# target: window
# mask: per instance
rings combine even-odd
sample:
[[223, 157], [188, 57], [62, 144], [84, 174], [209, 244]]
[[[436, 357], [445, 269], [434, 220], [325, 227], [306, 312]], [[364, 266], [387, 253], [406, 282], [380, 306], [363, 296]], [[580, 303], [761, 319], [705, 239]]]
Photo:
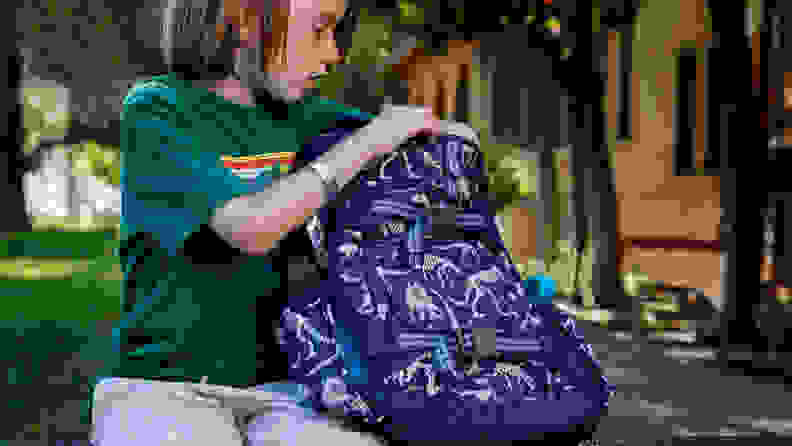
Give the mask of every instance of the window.
[[696, 91], [696, 48], [681, 48], [677, 57], [677, 67], [675, 83], [675, 102], [673, 131], [674, 135], [674, 175], [695, 175], [695, 141]]
[[631, 138], [631, 79], [633, 38], [632, 25], [628, 25], [623, 27], [620, 33], [621, 39], [618, 55], [619, 76], [618, 97], [618, 128], [617, 137], [622, 140]]

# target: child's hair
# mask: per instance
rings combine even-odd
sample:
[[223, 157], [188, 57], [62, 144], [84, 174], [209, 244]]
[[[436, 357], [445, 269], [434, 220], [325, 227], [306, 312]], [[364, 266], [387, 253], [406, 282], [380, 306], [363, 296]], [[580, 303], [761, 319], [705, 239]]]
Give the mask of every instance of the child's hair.
[[[233, 71], [234, 51], [239, 45], [234, 25], [238, 25], [237, 17], [243, 8], [248, 6], [249, 0], [167, 0], [163, 11], [161, 48], [169, 71], [186, 78], [192, 79], [211, 80], [224, 78]], [[274, 12], [273, 5], [277, 3], [289, 4], [286, 0], [256, 0], [258, 15], [265, 11], [269, 19], [264, 21], [265, 26], [270, 25], [270, 29], [264, 29], [265, 44], [271, 47], [273, 42], [284, 42], [283, 36], [274, 36], [273, 29], [278, 29], [281, 33], [285, 33], [286, 23], [281, 26], [272, 27]]]

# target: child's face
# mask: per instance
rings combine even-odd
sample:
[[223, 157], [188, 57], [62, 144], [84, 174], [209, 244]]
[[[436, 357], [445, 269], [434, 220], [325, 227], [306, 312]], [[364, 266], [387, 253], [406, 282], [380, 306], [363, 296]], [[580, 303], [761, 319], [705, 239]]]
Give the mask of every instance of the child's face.
[[[342, 56], [336, 46], [333, 32], [337, 22], [344, 14], [347, 0], [272, 0], [275, 6], [272, 21], [271, 33], [263, 33], [263, 14], [256, 13], [256, 4], [262, 0], [233, 0], [229, 3], [236, 2], [244, 18], [240, 20], [240, 38], [245, 48], [261, 51], [267, 54], [266, 61], [263, 65], [268, 90], [276, 97], [287, 100], [297, 100], [303, 96], [306, 89], [313, 87], [315, 81], [310, 79], [312, 75], [327, 72], [326, 66], [340, 62]], [[266, 45], [272, 49], [264, 48], [260, 45]]]

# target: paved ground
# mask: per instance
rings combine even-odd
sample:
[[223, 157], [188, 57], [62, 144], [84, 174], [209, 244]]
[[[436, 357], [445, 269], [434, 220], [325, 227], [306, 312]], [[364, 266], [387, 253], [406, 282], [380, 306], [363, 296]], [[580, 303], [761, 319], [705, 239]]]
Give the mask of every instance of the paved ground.
[[[635, 342], [629, 333], [616, 332], [580, 319], [578, 324], [601, 362], [611, 382], [618, 386], [617, 393], [611, 402], [609, 417], [603, 421], [596, 437], [603, 446], [617, 445], [694, 444], [681, 439], [698, 433], [698, 440], [705, 436], [729, 435], [738, 439], [728, 444], [743, 444], [739, 439], [744, 437], [745, 444], [792, 444], [792, 387], [781, 380], [763, 379], [739, 373], [724, 374], [714, 362], [714, 351], [699, 347], [671, 346], [660, 343]], [[679, 439], [671, 441], [675, 431]], [[758, 439], [758, 434], [770, 436]]]

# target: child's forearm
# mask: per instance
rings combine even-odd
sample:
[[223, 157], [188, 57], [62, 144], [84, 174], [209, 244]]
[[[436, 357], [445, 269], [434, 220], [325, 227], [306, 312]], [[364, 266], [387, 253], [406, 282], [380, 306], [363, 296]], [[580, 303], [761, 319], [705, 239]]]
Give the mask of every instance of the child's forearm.
[[[272, 250], [286, 234], [305, 222], [319, 208], [324, 205], [323, 186], [320, 176], [310, 168], [306, 167], [290, 175], [278, 179], [263, 191], [233, 199], [214, 212], [210, 225], [219, 235], [232, 245], [249, 254], [263, 255]], [[361, 131], [350, 136], [316, 160], [328, 168], [340, 188], [348, 183], [374, 155], [374, 151], [367, 147], [367, 127]]]

